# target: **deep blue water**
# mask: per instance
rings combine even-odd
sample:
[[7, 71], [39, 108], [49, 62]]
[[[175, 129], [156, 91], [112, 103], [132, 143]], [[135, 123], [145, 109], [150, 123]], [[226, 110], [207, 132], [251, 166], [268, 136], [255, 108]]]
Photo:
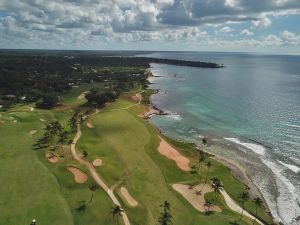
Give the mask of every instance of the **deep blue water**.
[[[244, 54], [236, 53], [190, 53], [154, 53], [146, 56], [165, 58], [204, 61], [209, 61], [224, 64], [226, 68], [214, 69], [196, 68], [154, 64], [151, 69], [154, 75], [161, 76], [152, 80], [154, 84], [150, 87], [161, 90], [158, 94], [152, 97], [153, 103], [162, 109], [172, 114], [167, 116], [155, 116], [150, 121], [172, 137], [199, 142], [202, 135], [210, 135], [220, 139], [239, 144], [244, 154], [254, 157], [272, 171], [276, 179], [278, 194], [273, 202], [270, 197], [268, 202], [274, 216], [287, 224], [293, 224], [293, 219], [300, 215], [300, 209], [298, 204], [300, 193], [300, 56]], [[269, 183], [261, 181], [254, 173], [253, 178], [263, 193]], [[289, 200], [289, 206], [286, 206], [285, 202]]]

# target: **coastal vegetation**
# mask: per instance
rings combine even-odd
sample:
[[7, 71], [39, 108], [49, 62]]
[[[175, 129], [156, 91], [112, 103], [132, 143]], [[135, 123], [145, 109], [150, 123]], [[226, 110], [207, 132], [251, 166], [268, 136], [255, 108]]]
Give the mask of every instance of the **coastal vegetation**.
[[[240, 197], [240, 193], [246, 192], [247, 188], [232, 175], [230, 170], [205, 151], [209, 141], [205, 139], [199, 149], [193, 144], [170, 139], [159, 132], [156, 128], [143, 118], [143, 114], [148, 111], [147, 100], [140, 99], [148, 96], [154, 91], [146, 89], [148, 72], [147, 67], [97, 66], [96, 70], [101, 72], [110, 70], [109, 74], [120, 74], [107, 81], [94, 79], [95, 74], [84, 82], [80, 81], [71, 89], [59, 92], [59, 103], [50, 107], [36, 107], [35, 102], [24, 102], [16, 101], [0, 115], [0, 132], [4, 134], [0, 138], [1, 166], [0, 177], [7, 185], [0, 186], [0, 193], [5, 193], [9, 186], [9, 194], [0, 195], [1, 214], [0, 220], [7, 224], [27, 224], [35, 218], [39, 224], [59, 225], [84, 224], [107, 224], [124, 223], [122, 219], [125, 211], [131, 224], [171, 224], [211, 224], [231, 224], [235, 221], [242, 225], [251, 224], [258, 224], [258, 220], [271, 225], [273, 219], [266, 214], [261, 201]], [[188, 185], [194, 196], [203, 195], [205, 202], [205, 212], [200, 212], [182, 195], [173, 188], [174, 184]], [[162, 155], [158, 149], [163, 139], [171, 150], [175, 150], [183, 158], [189, 161], [190, 170], [182, 170], [177, 161]], [[246, 211], [259, 218], [254, 220], [229, 208], [222, 194], [223, 190]], [[105, 190], [97, 182], [90, 169], [93, 161], [101, 158], [101, 166], [92, 166], [100, 179], [109, 188]], [[123, 186], [138, 204], [131, 206], [121, 192]], [[87, 163], [82, 163], [74, 157], [71, 147], [76, 148], [77, 157]], [[120, 205], [114, 203], [111, 199], [109, 190], [115, 195]], [[205, 187], [211, 187], [214, 191], [203, 194]], [[74, 141], [79, 131], [81, 135]], [[194, 188], [199, 184], [200, 190]], [[213, 211], [218, 207], [221, 211]], [[94, 82], [88, 82], [92, 77]]]
[[147, 87], [147, 74], [144, 70], [150, 67], [150, 63], [156, 63], [169, 64], [181, 66], [187, 66], [213, 68], [223, 67], [215, 63], [205, 62], [200, 62], [140, 57], [134, 57], [97, 54], [76, 55], [46, 54], [38, 54], [38, 52], [32, 52], [25, 55], [12, 52], [0, 51], [0, 66], [1, 70], [0, 83], [0, 100], [1, 110], [6, 109], [17, 103], [29, 103], [36, 102], [36, 107], [49, 109], [55, 107], [60, 101], [60, 95], [65, 92], [84, 83], [102, 82], [108, 83], [115, 88], [112, 90], [117, 95], [124, 90], [128, 90], [133, 87], [133, 83], [143, 83], [143, 87]]

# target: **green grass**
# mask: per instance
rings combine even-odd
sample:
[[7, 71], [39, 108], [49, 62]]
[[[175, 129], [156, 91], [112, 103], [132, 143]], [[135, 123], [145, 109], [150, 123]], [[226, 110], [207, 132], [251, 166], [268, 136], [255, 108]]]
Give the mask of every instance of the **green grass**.
[[[76, 209], [82, 201], [88, 202], [92, 193], [88, 188], [93, 182], [90, 175], [87, 182], [83, 184], [76, 184], [73, 180], [73, 175], [66, 170], [69, 165], [76, 165], [88, 174], [87, 169], [72, 158], [69, 151], [57, 164], [50, 164], [45, 157], [45, 150], [32, 151], [32, 144], [42, 135], [44, 126], [50, 121], [59, 120], [65, 127], [74, 109], [84, 103], [84, 99], [77, 98], [82, 92], [98, 85], [95, 84], [87, 84], [79, 87], [62, 96], [63, 105], [53, 110], [38, 110], [30, 111], [31, 105], [19, 105], [9, 112], [1, 113], [0, 122], [0, 156], [1, 163], [0, 180], [5, 184], [0, 186], [0, 224], [29, 224], [32, 218], [36, 218], [39, 224], [64, 225], [74, 224], [82, 225], [115, 224], [110, 211], [113, 204], [105, 192], [99, 189], [95, 192], [93, 201], [87, 207], [85, 212], [77, 212]], [[160, 204], [167, 199], [171, 204], [171, 211], [175, 225], [188, 225], [201, 224], [214, 225], [230, 224], [231, 221], [239, 219], [239, 215], [228, 209], [220, 196], [218, 204], [224, 212], [207, 215], [197, 211], [178, 193], [171, 188], [172, 183], [200, 183], [201, 176], [181, 171], [174, 162], [159, 154], [157, 150], [159, 140], [156, 128], [137, 115], [146, 110], [146, 105], [138, 105], [126, 110], [118, 110], [136, 103], [129, 98], [139, 90], [135, 89], [134, 91], [124, 94], [121, 98], [90, 118], [95, 128], [89, 129], [84, 122], [82, 126], [82, 136], [77, 145], [77, 151], [87, 150], [88, 154], [87, 160], [92, 161], [97, 158], [104, 160], [102, 166], [95, 169], [110, 187], [116, 188], [115, 192], [127, 213], [132, 225], [142, 224], [151, 225], [156, 224], [161, 211]], [[226, 167], [211, 159], [213, 165], [210, 170], [209, 178], [218, 177], [224, 184], [226, 190], [236, 201], [239, 193], [244, 190], [244, 186], [234, 178]], [[190, 158], [192, 165], [197, 163], [197, 156], [192, 144], [179, 142], [165, 137], [168, 142], [181, 151], [183, 155]], [[125, 186], [133, 197], [138, 201], [139, 205], [134, 208], [128, 206], [118, 191], [121, 186]], [[256, 211], [254, 205], [249, 200], [245, 205], [250, 212]], [[240, 225], [253, 224], [245, 216]], [[264, 219], [270, 221], [261, 209], [258, 214]], [[33, 135], [28, 134], [33, 129], [37, 129], [37, 133]], [[149, 96], [152, 92], [147, 90], [143, 96]], [[205, 195], [206, 198], [212, 198], [212, 193]], [[121, 225], [123, 220], [119, 219]]]
[[[221, 206], [225, 211], [208, 216], [198, 212], [182, 197], [171, 188], [171, 184], [179, 182], [186, 183], [199, 182], [199, 175], [182, 172], [174, 163], [158, 153], [157, 149], [159, 142], [156, 129], [146, 121], [136, 115], [145, 110], [145, 106], [139, 106], [131, 108], [128, 110], [115, 110], [130, 105], [130, 101], [126, 99], [131, 95], [126, 95], [125, 98], [117, 101], [111, 106], [102, 110], [99, 114], [95, 115], [91, 118], [94, 125], [92, 129], [88, 128], [84, 125], [82, 128], [83, 134], [79, 142], [79, 149], [86, 150], [90, 153], [88, 157], [91, 161], [100, 156], [103, 160], [103, 165], [97, 170], [110, 186], [118, 185], [120, 186], [124, 185], [140, 204], [137, 208], [126, 207], [129, 217], [134, 224], [155, 224], [159, 215], [160, 211], [159, 205], [165, 200], [170, 201], [172, 206], [172, 214], [174, 218], [174, 224], [195, 224], [201, 221], [207, 224], [228, 224], [234, 219], [238, 220], [239, 216], [227, 208], [225, 204], [221, 201]], [[229, 188], [237, 188], [242, 191], [243, 186], [232, 177], [229, 170], [220, 164], [216, 164], [212, 169], [211, 176], [219, 175], [220, 179], [228, 181], [225, 185], [230, 184]], [[192, 157], [195, 155], [191, 151], [190, 146], [181, 146], [182, 153], [187, 156]], [[252, 223], [245, 218], [245, 222]], [[123, 201], [121, 197], [119, 201]], [[123, 202], [125, 206], [127, 202]]]

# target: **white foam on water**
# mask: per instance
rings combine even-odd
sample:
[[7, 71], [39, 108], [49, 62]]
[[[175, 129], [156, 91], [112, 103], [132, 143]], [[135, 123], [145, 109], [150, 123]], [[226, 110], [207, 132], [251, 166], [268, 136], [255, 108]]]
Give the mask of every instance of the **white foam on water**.
[[296, 173], [300, 172], [300, 168], [298, 166], [290, 164], [287, 164], [281, 161], [277, 160], [280, 164], [281, 164], [295, 173]]
[[171, 119], [178, 120], [182, 120], [182, 117], [177, 113], [170, 113], [167, 115], [165, 116]]
[[287, 123], [280, 123], [280, 125], [287, 126], [287, 127], [300, 128], [300, 126], [298, 125]]
[[285, 225], [295, 225], [297, 224], [296, 219], [300, 214], [300, 207], [299, 207], [297, 202], [300, 197], [298, 189], [298, 194], [296, 188], [282, 173], [283, 170], [280, 165], [270, 161], [263, 159], [262, 158], [263, 163], [269, 167], [275, 175], [278, 189], [277, 203], [278, 213], [282, 221]]
[[243, 146], [247, 148], [260, 155], [264, 155], [265, 153], [265, 149], [262, 145], [254, 144], [255, 143], [242, 142], [237, 138], [223, 138], [225, 139], [238, 144]]

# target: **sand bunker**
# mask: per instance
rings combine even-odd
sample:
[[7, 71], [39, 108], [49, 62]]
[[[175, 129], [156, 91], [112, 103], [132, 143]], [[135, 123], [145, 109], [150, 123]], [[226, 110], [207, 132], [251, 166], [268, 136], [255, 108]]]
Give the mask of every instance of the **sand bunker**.
[[40, 121], [45, 122], [45, 119], [40, 118]]
[[74, 179], [76, 183], [85, 183], [87, 181], [88, 175], [80, 169], [76, 167], [72, 166], [68, 166], [67, 168], [69, 172], [70, 171], [74, 176]]
[[163, 139], [160, 137], [159, 137], [161, 141], [159, 147], [158, 146], [158, 151], [163, 155], [172, 160], [174, 160], [179, 168], [185, 171], [190, 171], [189, 162], [190, 162], [189, 159], [183, 156], [174, 148], [170, 145]]
[[129, 205], [133, 207], [137, 206], [138, 204], [138, 203], [129, 193], [126, 187], [121, 187], [120, 190], [122, 195], [126, 200]]
[[84, 99], [87, 93], [88, 95], [89, 91], [86, 91], [82, 93], [78, 96], [78, 99]]
[[37, 131], [36, 129], [32, 129], [29, 133], [31, 135], [35, 134]]
[[101, 166], [102, 164], [102, 160], [100, 159], [96, 159], [93, 161], [93, 165], [96, 166]]
[[87, 121], [87, 127], [90, 128], [94, 128], [93, 124], [90, 120], [88, 123]]
[[50, 163], [57, 163], [59, 160], [59, 158], [55, 155], [51, 153], [47, 152], [49, 153], [46, 153], [46, 157]]
[[[196, 186], [192, 189], [189, 188], [189, 185], [179, 184], [173, 184], [172, 187], [184, 197], [195, 209], [201, 212], [206, 212], [207, 210], [207, 208], [203, 205], [205, 205], [205, 201], [204, 196], [206, 193], [213, 192], [213, 190], [209, 184], [200, 184]], [[218, 206], [212, 205], [209, 210], [210, 211], [220, 212], [222, 211]], [[201, 195], [196, 193], [200, 193], [201, 190]]]

